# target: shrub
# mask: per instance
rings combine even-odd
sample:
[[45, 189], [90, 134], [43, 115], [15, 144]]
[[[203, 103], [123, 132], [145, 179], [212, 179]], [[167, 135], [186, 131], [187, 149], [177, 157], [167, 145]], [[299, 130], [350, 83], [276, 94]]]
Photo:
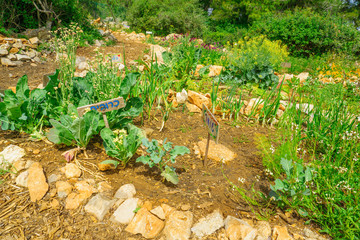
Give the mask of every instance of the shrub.
[[268, 16], [259, 21], [255, 22], [248, 33], [253, 34], [260, 32], [266, 35], [270, 40], [280, 40], [289, 46], [289, 51], [295, 56], [301, 56], [320, 55], [324, 53], [333, 51], [338, 52], [345, 52], [349, 54], [360, 54], [360, 32], [351, 24], [335, 16], [324, 16], [307, 9], [303, 10], [297, 10], [293, 12], [285, 12], [274, 17], [274, 15]]
[[137, 31], [145, 32], [146, 31], [152, 31], [160, 35], [166, 35], [172, 32], [181, 33], [191, 32], [195, 37], [201, 35], [205, 28], [205, 17], [203, 12], [199, 6], [198, 0], [192, 0], [188, 1], [182, 0], [178, 1], [174, 0], [165, 0], [167, 1], [153, 0], [148, 1], [142, 0], [134, 0], [133, 5], [128, 9], [127, 19], [132, 27]]

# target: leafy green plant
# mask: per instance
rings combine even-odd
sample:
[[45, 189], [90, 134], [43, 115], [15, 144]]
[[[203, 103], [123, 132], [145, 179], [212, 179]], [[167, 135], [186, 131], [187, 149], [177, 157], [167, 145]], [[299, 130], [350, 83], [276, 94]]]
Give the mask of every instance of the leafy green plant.
[[5, 90], [4, 97], [4, 101], [0, 103], [0, 122], [2, 130], [15, 130], [24, 131], [28, 133], [32, 133], [42, 125], [43, 121], [43, 117], [46, 112], [45, 102], [47, 93], [47, 91], [43, 89], [35, 89], [31, 91], [28, 86], [28, 80], [26, 75], [25, 75], [19, 79], [16, 88], [16, 93], [9, 89]]
[[176, 146], [172, 147], [172, 142], [166, 142], [166, 138], [161, 145], [154, 138], [151, 142], [147, 139], [145, 137], [142, 141], [143, 145], [147, 148], [146, 150], [149, 155], [137, 158], [136, 162], [142, 162], [143, 164], [147, 164], [151, 168], [155, 166], [161, 171], [161, 176], [165, 178], [168, 181], [174, 184], [178, 184], [179, 180], [174, 168], [167, 165], [170, 160], [171, 163], [175, 163], [176, 157], [179, 155], [189, 154], [190, 150], [184, 146]]
[[[280, 162], [281, 166], [285, 173], [286, 177], [285, 179], [276, 179], [275, 184], [270, 186], [271, 189], [270, 196], [275, 198], [275, 200], [279, 206], [284, 207], [285, 203], [296, 206], [300, 200], [301, 202], [304, 196], [310, 195], [310, 191], [309, 187], [311, 182], [313, 178], [313, 173], [314, 169], [309, 167], [304, 168], [303, 164], [294, 162], [293, 161], [282, 158]], [[303, 210], [299, 212], [304, 216], [309, 215]]]
[[121, 162], [124, 167], [127, 163], [135, 153], [138, 148], [141, 144], [142, 137], [144, 138], [143, 134], [140, 129], [135, 126], [131, 124], [127, 124], [125, 128], [120, 130], [118, 129], [112, 131], [111, 129], [107, 128], [103, 129], [100, 134], [103, 140], [103, 142], [107, 155], [115, 158]]
[[100, 116], [98, 112], [88, 110], [82, 117], [78, 117], [76, 111], [69, 111], [71, 115], [61, 115], [59, 121], [52, 119], [49, 120], [53, 127], [47, 134], [48, 139], [52, 142], [56, 144], [64, 144], [68, 146], [75, 145], [80, 149], [85, 150], [89, 142], [94, 135], [98, 134], [99, 130], [99, 126], [101, 125], [99, 120]]

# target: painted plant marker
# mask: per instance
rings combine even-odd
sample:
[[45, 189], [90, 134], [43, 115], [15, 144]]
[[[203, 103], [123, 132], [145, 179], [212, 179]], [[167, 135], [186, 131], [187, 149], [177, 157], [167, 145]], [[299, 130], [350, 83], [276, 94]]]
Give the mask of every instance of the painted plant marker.
[[210, 139], [211, 137], [215, 140], [216, 144], [218, 143], [220, 126], [219, 122], [217, 121], [215, 117], [207, 107], [203, 104], [203, 108], [202, 110], [203, 116], [203, 120], [206, 125], [207, 125], [208, 131], [208, 136], [206, 148], [205, 153], [204, 162], [204, 166], [208, 165], [207, 164], [207, 158], [209, 147]]
[[125, 107], [125, 103], [123, 97], [119, 97], [114, 99], [113, 99], [97, 103], [84, 106], [80, 107], [77, 108], [78, 113], [79, 117], [83, 116], [85, 109], [88, 109], [97, 111], [101, 113], [102, 113], [106, 127], [109, 128], [109, 126], [108, 121], [106, 116], [106, 112], [120, 109], [121, 108]]
[[123, 60], [120, 54], [116, 55], [112, 55], [111, 60], [112, 62], [117, 63], [122, 63], [123, 61]]

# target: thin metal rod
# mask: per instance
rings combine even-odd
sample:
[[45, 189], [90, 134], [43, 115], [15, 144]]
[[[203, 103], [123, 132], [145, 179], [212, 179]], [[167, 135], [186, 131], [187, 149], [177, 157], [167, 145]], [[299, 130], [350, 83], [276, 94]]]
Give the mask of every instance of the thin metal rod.
[[106, 113], [102, 113], [105, 125], [106, 128], [109, 128], [109, 124], [107, 118]]

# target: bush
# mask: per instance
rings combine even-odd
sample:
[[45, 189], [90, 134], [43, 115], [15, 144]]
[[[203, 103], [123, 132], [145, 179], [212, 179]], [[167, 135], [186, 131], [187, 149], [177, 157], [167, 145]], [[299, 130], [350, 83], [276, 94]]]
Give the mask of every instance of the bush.
[[280, 41], [271, 41], [264, 36], [261, 35], [253, 38], [246, 37], [234, 44], [233, 47], [228, 46], [229, 52], [228, 56], [230, 65], [226, 69], [220, 76], [220, 81], [242, 84], [249, 82], [257, 83], [262, 89], [273, 85], [278, 82], [278, 78], [274, 73], [274, 69], [278, 68], [281, 62], [282, 62], [287, 58], [288, 54], [286, 46], [282, 45]]
[[327, 52], [345, 52], [349, 54], [360, 54], [360, 32], [351, 24], [335, 16], [324, 16], [307, 9], [303, 10], [297, 10], [293, 12], [286, 12], [276, 16], [272, 15], [254, 23], [249, 32], [251, 34], [255, 34], [261, 32], [266, 35], [270, 40], [280, 40], [289, 46], [289, 51], [295, 56], [301, 56], [320, 55]]
[[137, 31], [143, 32], [148, 31], [152, 31], [159, 35], [166, 35], [173, 32], [180, 33], [186, 33], [191, 31], [191, 34], [195, 36], [200, 36], [205, 28], [205, 17], [203, 12], [199, 6], [198, 0], [192, 0], [188, 1], [184, 0], [176, 1], [178, 0], [168, 0], [164, 1], [156, 0], [134, 0], [133, 5], [128, 9], [127, 19], [132, 27]]
[[204, 32], [203, 36], [203, 40], [208, 44], [219, 43], [223, 45], [224, 45], [228, 42], [235, 42], [241, 37], [245, 36], [246, 30], [244, 26], [232, 24], [227, 22], [223, 22], [211, 21], [208, 23], [209, 29], [209, 31]]

